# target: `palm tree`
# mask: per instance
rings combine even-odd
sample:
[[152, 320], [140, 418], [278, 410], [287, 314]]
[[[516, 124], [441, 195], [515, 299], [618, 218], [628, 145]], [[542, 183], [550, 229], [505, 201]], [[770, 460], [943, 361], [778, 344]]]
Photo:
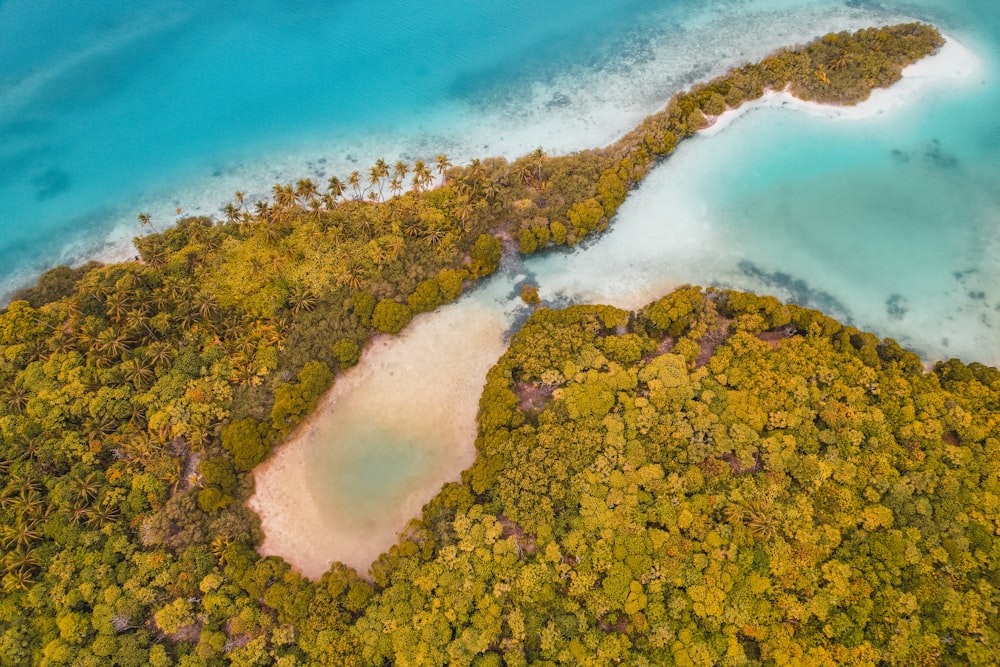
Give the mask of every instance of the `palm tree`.
[[448, 159], [446, 155], [440, 154], [436, 157], [437, 169], [439, 174], [442, 178], [442, 183], [446, 183], [446, 176], [445, 176], [447, 169], [453, 166]]
[[105, 311], [108, 316], [113, 322], [118, 323], [124, 318], [130, 309], [127, 296], [123, 293], [117, 291], [110, 294], [105, 301]]
[[349, 288], [354, 289], [360, 288], [361, 280], [361, 270], [359, 265], [354, 262], [344, 259], [340, 263], [335, 271], [335, 278], [338, 283]]
[[109, 416], [93, 419], [86, 423], [86, 431], [89, 442], [100, 442], [112, 434], [118, 427], [118, 422], [113, 418]]
[[499, 182], [493, 179], [488, 179], [483, 190], [486, 201], [495, 207], [499, 205], [501, 202], [500, 196], [502, 192], [502, 188]]
[[376, 161], [374, 166], [380, 178], [385, 178], [389, 176], [390, 172], [389, 168], [387, 164], [383, 158], [378, 158]]
[[6, 593], [12, 593], [17, 590], [27, 590], [31, 588], [35, 582], [34, 573], [34, 568], [30, 567], [11, 567], [3, 577], [0, 584], [0, 588]]
[[293, 206], [297, 203], [297, 197], [295, 191], [290, 184], [276, 184], [271, 187], [275, 205], [280, 208], [289, 208]]
[[26, 407], [31, 395], [30, 390], [18, 382], [11, 382], [3, 391], [0, 395], [0, 399], [8, 408], [17, 413], [21, 413]]
[[156, 331], [150, 325], [150, 320], [148, 314], [137, 308], [128, 312], [125, 319], [125, 323], [128, 331], [134, 332], [139, 341], [146, 344], [156, 341], [159, 337]]
[[424, 190], [425, 188], [433, 179], [432, 173], [426, 166], [423, 160], [417, 160], [414, 164], [413, 179], [412, 181], [415, 189], [418, 193]]
[[218, 315], [220, 314], [221, 310], [217, 297], [213, 294], [202, 295], [198, 308], [200, 315], [206, 320], [215, 320]]
[[277, 223], [282, 223], [284, 220], [284, 213], [280, 217], [276, 216], [275, 219], [275, 224], [269, 224], [262, 227], [261, 232], [262, 238], [269, 244], [273, 244], [281, 238], [282, 230]]
[[[378, 186], [378, 196], [380, 200], [382, 197], [383, 179], [389, 176], [389, 169], [387, 164], [383, 158], [379, 158], [376, 162], [370, 169], [369, 181], [372, 188], [377, 184]], [[374, 201], [375, 201], [375, 198], [370, 198]]]
[[13, 524], [3, 525], [0, 529], [0, 541], [6, 549], [11, 550], [21, 547], [26, 549], [30, 547], [32, 543], [36, 541], [42, 537], [42, 533], [38, 528], [38, 520], [25, 520], [19, 517]]
[[253, 385], [259, 384], [260, 378], [257, 374], [256, 365], [253, 360], [241, 355], [235, 355], [232, 359], [233, 365], [233, 369], [230, 380], [242, 386]]
[[2, 587], [5, 592], [12, 592], [16, 590], [28, 590], [34, 583], [34, 574], [38, 566], [38, 562], [34, 555], [34, 551], [18, 548], [3, 556], [2, 563], [7, 572], [2, 579]]
[[92, 508], [90, 514], [86, 520], [87, 525], [98, 529], [110, 524], [118, 519], [120, 512], [116, 505], [106, 498], [101, 504]]
[[141, 250], [141, 255], [144, 261], [151, 267], [155, 269], [162, 269], [166, 264], [168, 257], [168, 250], [164, 242], [158, 237], [152, 237], [149, 241], [144, 241]]
[[255, 204], [255, 214], [259, 221], [263, 223], [266, 223], [270, 221], [271, 213], [271, 207], [266, 201], [258, 200]]
[[327, 190], [330, 196], [335, 200], [342, 197], [345, 189], [343, 184], [338, 177], [334, 176], [328, 180]]
[[297, 180], [295, 192], [300, 201], [304, 204], [310, 200], [318, 197], [319, 191], [317, 187], [311, 179], [311, 178]]
[[[372, 166], [369, 171], [369, 187], [371, 188], [368, 195], [369, 199], [374, 202], [381, 196], [382, 185], [381, 184], [381, 177], [376, 167]], [[379, 190], [376, 194], [374, 187], [377, 183], [379, 187]]]
[[82, 499], [86, 501], [91, 501], [95, 499], [100, 489], [100, 476], [95, 472], [91, 471], [85, 475], [78, 476], [73, 478], [72, 483], [73, 488]]
[[388, 237], [387, 244], [387, 249], [392, 259], [397, 260], [402, 254], [405, 248], [405, 240], [402, 236], [395, 234]]
[[18, 489], [13, 483], [9, 483], [0, 490], [0, 509], [9, 509], [15, 506], [18, 495]]
[[445, 238], [445, 231], [434, 225], [425, 227], [421, 235], [425, 242], [432, 246], [438, 245]]
[[148, 347], [149, 359], [155, 367], [168, 367], [173, 360], [174, 352], [172, 347], [166, 343], [156, 343]]
[[390, 183], [390, 192], [397, 196], [402, 192], [402, 186], [400, 178], [398, 176], [394, 176]]
[[120, 331], [113, 327], [100, 331], [94, 343], [94, 346], [99, 355], [97, 360], [108, 365], [129, 350], [129, 346], [126, 336]]
[[316, 304], [316, 297], [308, 288], [300, 284], [296, 284], [292, 289], [289, 295], [289, 301], [293, 315], [303, 310], [308, 311], [312, 311]]
[[535, 177], [537, 183], [541, 183], [543, 180], [542, 168], [548, 157], [541, 147], [539, 147], [529, 155], [533, 161], [535, 166]]
[[141, 390], [155, 379], [155, 374], [152, 368], [152, 363], [143, 356], [138, 355], [127, 360], [120, 365], [124, 380], [132, 383], [137, 390]]
[[227, 223], [232, 224], [238, 221], [240, 213], [236, 206], [232, 203], [228, 203], [222, 208]]
[[456, 217], [463, 223], [467, 223], [475, 209], [475, 205], [468, 198], [464, 196], [458, 199], [458, 205], [455, 210]]
[[354, 191], [353, 199], [357, 200], [361, 199], [362, 195], [360, 187], [360, 173], [356, 170], [351, 172], [348, 178], [348, 183]]
[[40, 360], [44, 361], [48, 359], [50, 355], [50, 351], [46, 340], [35, 340], [29, 343], [28, 343], [25, 350], [30, 361], [36, 361]]
[[423, 226], [422, 222], [418, 216], [411, 216], [405, 220], [402, 226], [402, 231], [404, 235], [414, 237], [419, 236]]
[[14, 500], [12, 506], [15, 512], [27, 516], [39, 516], [45, 512], [45, 504], [38, 492], [32, 489], [22, 488], [21, 492]]
[[512, 167], [512, 174], [517, 182], [522, 185], [527, 185], [531, 182], [532, 178], [530, 171], [530, 167], [526, 160], [520, 158]]
[[156, 228], [153, 225], [151, 221], [151, 214], [143, 212], [137, 215], [137, 219], [142, 227], [149, 226], [155, 234], [157, 232]]
[[394, 165], [393, 170], [393, 175], [394, 179], [401, 183], [409, 172], [409, 166], [403, 160], [397, 160]]

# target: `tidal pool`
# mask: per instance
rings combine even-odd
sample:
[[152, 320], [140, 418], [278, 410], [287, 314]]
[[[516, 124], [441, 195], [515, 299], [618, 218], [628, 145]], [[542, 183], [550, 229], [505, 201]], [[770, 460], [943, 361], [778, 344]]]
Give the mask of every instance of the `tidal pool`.
[[475, 458], [476, 411], [486, 372], [503, 352], [507, 315], [481, 301], [487, 290], [477, 299], [466, 299], [414, 320], [401, 336], [378, 338], [363, 355], [359, 365], [339, 377], [311, 418], [255, 472], [256, 490], [248, 505], [260, 514], [266, 538], [259, 551], [265, 555], [280, 555], [308, 577], [317, 578], [337, 559], [365, 574], [376, 557], [396, 542], [398, 534], [447, 481], [456, 481]]

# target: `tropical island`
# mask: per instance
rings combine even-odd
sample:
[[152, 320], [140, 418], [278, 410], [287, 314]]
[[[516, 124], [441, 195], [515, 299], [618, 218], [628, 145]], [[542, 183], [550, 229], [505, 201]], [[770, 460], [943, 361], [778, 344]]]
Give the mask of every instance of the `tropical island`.
[[997, 422], [1000, 373], [985, 365], [946, 361], [928, 372], [915, 354], [810, 310], [743, 293], [685, 288], [633, 313], [601, 305], [537, 310], [488, 376], [480, 404], [475, 461], [458, 482], [448, 483], [366, 573], [336, 563], [316, 581], [254, 548], [263, 540], [257, 516], [244, 505], [253, 490], [252, 470], [311, 414], [320, 398], [377, 336], [398, 334], [412, 319], [468, 292], [508, 255], [557, 251], [604, 231], [627, 195], [679, 143], [731, 108], [783, 89], [805, 100], [849, 105], [898, 80], [902, 69], [945, 44], [934, 27], [909, 24], [829, 35], [683, 92], [612, 146], [570, 155], [476, 160], [467, 165], [377, 162], [366, 174], [274, 186], [272, 201], [247, 202], [238, 192], [221, 222], [199, 216], [136, 240], [142, 261], [52, 269], [0, 314], [2, 352], [0, 536], [3, 540], [0, 663], [57, 665], [554, 664], [994, 664], [998, 653]]

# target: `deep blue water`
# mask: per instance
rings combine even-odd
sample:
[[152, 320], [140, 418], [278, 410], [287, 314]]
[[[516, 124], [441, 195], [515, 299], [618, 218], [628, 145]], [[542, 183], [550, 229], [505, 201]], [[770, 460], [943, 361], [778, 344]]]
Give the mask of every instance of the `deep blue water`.
[[[272, 184], [363, 169], [379, 156], [412, 160], [446, 152], [456, 161], [489, 154], [518, 154], [540, 145], [555, 153], [608, 143], [658, 106], [676, 89], [782, 46], [831, 30], [913, 18], [932, 21], [978, 53], [986, 67], [978, 85], [929, 95], [887, 119], [853, 124], [764, 109], [742, 118], [722, 135], [692, 140], [645, 184], [604, 243], [605, 263], [590, 276], [602, 281], [610, 272], [650, 283], [700, 282], [756, 289], [820, 306], [909, 343], [931, 357], [951, 354], [997, 360], [1000, 294], [991, 289], [1000, 272], [1000, 202], [994, 193], [1000, 174], [1000, 123], [994, 115], [1000, 93], [994, 71], [1000, 52], [1000, 8], [987, 1], [660, 0], [501, 2], [304, 2], [175, 0], [86, 2], [0, 1], [0, 248], [0, 292], [7, 292], [55, 263], [128, 255], [137, 212], [148, 211], [159, 228], [175, 220], [175, 210], [216, 215], [237, 188], [253, 198], [266, 196]], [[586, 273], [594, 255], [532, 268], [559, 289]], [[660, 230], [661, 245], [647, 244], [645, 260], [616, 249], [631, 228], [648, 235], [637, 219]]]

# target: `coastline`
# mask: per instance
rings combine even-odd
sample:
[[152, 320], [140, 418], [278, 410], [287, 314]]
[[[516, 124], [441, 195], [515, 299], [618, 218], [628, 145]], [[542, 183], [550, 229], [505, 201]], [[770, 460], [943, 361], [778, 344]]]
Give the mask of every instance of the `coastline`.
[[[364, 575], [373, 561], [395, 543], [411, 518], [419, 515], [422, 505], [436, 494], [444, 482], [456, 480], [474, 459], [475, 420], [482, 377], [504, 348], [498, 334], [504, 327], [497, 322], [487, 327], [469, 315], [469, 301], [436, 311], [433, 317], [420, 316], [397, 338], [382, 337], [371, 344], [358, 366], [339, 377], [311, 417], [254, 472], [256, 491], [247, 503], [260, 517], [265, 540], [258, 550], [262, 555], [281, 555], [306, 577], [319, 578], [334, 561], [341, 561]], [[351, 429], [345, 418], [383, 419], [401, 406], [412, 406], [417, 399], [430, 401], [404, 417], [398, 428], [421, 435], [417, 439], [436, 442], [433, 457], [438, 464], [434, 474], [410, 484], [390, 510], [380, 513], [377, 521], [350, 516], [351, 508], [341, 513], [317, 482], [325, 449], [346, 447], [344, 441], [336, 442], [335, 432], [345, 433]], [[950, 38], [938, 53], [904, 70], [904, 79], [889, 89], [876, 90], [866, 102], [853, 107], [837, 107], [801, 101], [786, 93], [769, 93], [762, 99], [724, 113], [700, 133], [708, 137], [721, 132], [745, 112], [761, 106], [791, 107], [832, 119], [857, 120], [882, 116], [911, 101], [926, 85], [944, 80], [970, 78], [981, 70], [979, 60], [969, 49]], [[625, 307], [639, 307], [672, 287], [659, 284], [621, 300], [602, 301]], [[451, 415], [435, 412], [435, 404], [449, 404], [453, 409]], [[447, 337], [460, 329], [464, 331], [462, 339]], [[481, 342], [470, 346], [468, 337]]]
[[[484, 123], [455, 130], [445, 120], [469, 113], [467, 109], [438, 110], [430, 117], [440, 117], [440, 127], [423, 127], [417, 136], [398, 127], [398, 131], [364, 135], [363, 142], [333, 140], [269, 154], [264, 171], [250, 153], [214, 167], [205, 177], [140, 193], [113, 215], [119, 220], [90, 251], [70, 247], [65, 254], [108, 263], [129, 260], [137, 253], [131, 238], [144, 233], [134, 222], [134, 212], [149, 210], [157, 227], [168, 227], [176, 218], [175, 209], [180, 206], [183, 215], [202, 215], [220, 219], [222, 208], [236, 190], [244, 192], [247, 203], [271, 198], [271, 186], [309, 176], [321, 183], [332, 175], [345, 178], [353, 168], [363, 171], [380, 156], [388, 161], [424, 159], [430, 165], [437, 154], [444, 153], [457, 165], [486, 156], [517, 157], [539, 146], [556, 155], [614, 142], [633, 128], [643, 118], [661, 108], [666, 100], [658, 96], [640, 103], [613, 104], [599, 95], [583, 102], [578, 99], [587, 86], [574, 90], [570, 109], [586, 108], [591, 112], [571, 122], [546, 102], [565, 82], [533, 86], [530, 103], [514, 117], [485, 119]], [[983, 64], [973, 51], [947, 34], [946, 43], [939, 52], [903, 69], [903, 79], [887, 89], [876, 89], [867, 101], [848, 108], [802, 101], [786, 92], [767, 91], [763, 97], [709, 119], [710, 124], [697, 134], [711, 136], [723, 131], [741, 115], [760, 107], [791, 108], [830, 119], [863, 120], [885, 115], [911, 101], [926, 85], [950, 79], [970, 79], [983, 72]], [[639, 75], [655, 87], [672, 78], [648, 69]], [[835, 21], [826, 29], [836, 30], [860, 24], [864, 21]], [[724, 63], [724, 70], [740, 64], [735, 60]], [[700, 76], [697, 80], [708, 80], [712, 73]], [[476, 137], [487, 136], [489, 144]], [[616, 91], [624, 82], [612, 86]]]
[[[949, 35], [939, 52], [904, 69], [902, 79], [888, 89], [876, 89], [866, 102], [848, 108], [802, 101], [786, 93], [769, 92], [765, 97], [722, 114], [654, 172], [619, 211], [617, 219], [601, 242], [566, 257], [552, 268], [544, 258], [527, 260], [531, 271], [538, 276], [541, 298], [550, 300], [562, 297], [585, 303], [608, 303], [632, 311], [685, 284], [706, 284], [701, 276], [712, 274], [718, 287], [771, 294], [784, 300], [796, 300], [795, 292], [748, 277], [739, 268], [740, 261], [747, 258], [745, 245], [732, 243], [731, 230], [719, 216], [718, 202], [726, 199], [716, 167], [726, 157], [720, 153], [730, 137], [748, 131], [742, 127], [724, 140], [708, 143], [701, 141], [719, 135], [744, 114], [755, 109], [789, 109], [836, 122], [856, 123], [869, 121], [872, 134], [924, 100], [954, 90], [963, 95], [969, 87], [978, 86], [988, 73], [979, 55]], [[985, 300], [971, 301], [969, 294], [990, 293], [988, 273], [956, 265], [953, 270], [962, 272], [959, 280], [947, 274], [936, 283], [910, 287], [928, 295], [920, 308], [912, 308], [905, 318], [887, 313], [884, 299], [891, 293], [907, 293], [900, 285], [886, 287], [884, 296], [847, 303], [850, 313], [839, 315], [867, 331], [876, 331], [920, 352], [926, 360], [942, 360], [957, 356], [995, 365], [997, 361], [989, 327], [980, 317], [996, 317], [992, 310], [983, 314]], [[841, 282], [825, 282], [810, 273], [808, 252], [802, 261], [780, 268], [820, 290], [840, 294]], [[744, 122], [771, 126], [775, 142], [783, 140], [778, 116], [767, 112]], [[978, 239], [983, 255], [998, 257], [996, 242]], [[937, 232], [930, 227], [920, 233], [931, 237]], [[710, 157], [691, 158], [691, 152]], [[960, 177], [961, 168], [949, 177]]]
[[769, 90], [760, 98], [734, 109], [729, 109], [718, 116], [709, 118], [709, 125], [699, 131], [697, 135], [709, 137], [714, 136], [724, 131], [741, 116], [760, 108], [779, 108], [790, 109], [833, 120], [864, 121], [888, 115], [911, 102], [930, 86], [950, 81], [971, 82], [983, 74], [985, 68], [979, 57], [969, 48], [945, 33], [945, 45], [936, 53], [902, 69], [902, 79], [888, 88], [875, 89], [867, 100], [852, 106], [833, 105], [801, 100], [786, 90], [780, 91]]
[[906, 15], [847, 8], [809, 8], [790, 24], [777, 23], [767, 10], [753, 14], [748, 20], [733, 22], [725, 12], [708, 12], [704, 20], [682, 35], [662, 35], [638, 52], [627, 52], [600, 67], [580, 66], [553, 78], [529, 82], [525, 87], [499, 90], [494, 97], [456, 95], [420, 112], [420, 117], [404, 126], [329, 130], [283, 140], [274, 145], [239, 146], [226, 156], [202, 156], [157, 180], [158, 185], [121, 197], [109, 210], [101, 212], [100, 233], [74, 240], [71, 246], [60, 248], [46, 265], [30, 266], [0, 282], [4, 292], [35, 284], [40, 273], [59, 264], [79, 265], [91, 259], [103, 262], [129, 261], [137, 254], [131, 239], [146, 232], [135, 223], [137, 212], [149, 212], [157, 228], [164, 229], [176, 220], [175, 208], [181, 207], [183, 215], [201, 215], [222, 219], [222, 209], [237, 189], [245, 193], [247, 202], [271, 198], [271, 186], [309, 177], [321, 185], [333, 174], [343, 179], [353, 168], [364, 172], [377, 158], [432, 161], [441, 152], [457, 164], [492, 156], [514, 158], [540, 147], [553, 156], [613, 143], [666, 103], [665, 95], [767, 55], [774, 45], [799, 43], [822, 33], [856, 29], [875, 24], [914, 20]]

